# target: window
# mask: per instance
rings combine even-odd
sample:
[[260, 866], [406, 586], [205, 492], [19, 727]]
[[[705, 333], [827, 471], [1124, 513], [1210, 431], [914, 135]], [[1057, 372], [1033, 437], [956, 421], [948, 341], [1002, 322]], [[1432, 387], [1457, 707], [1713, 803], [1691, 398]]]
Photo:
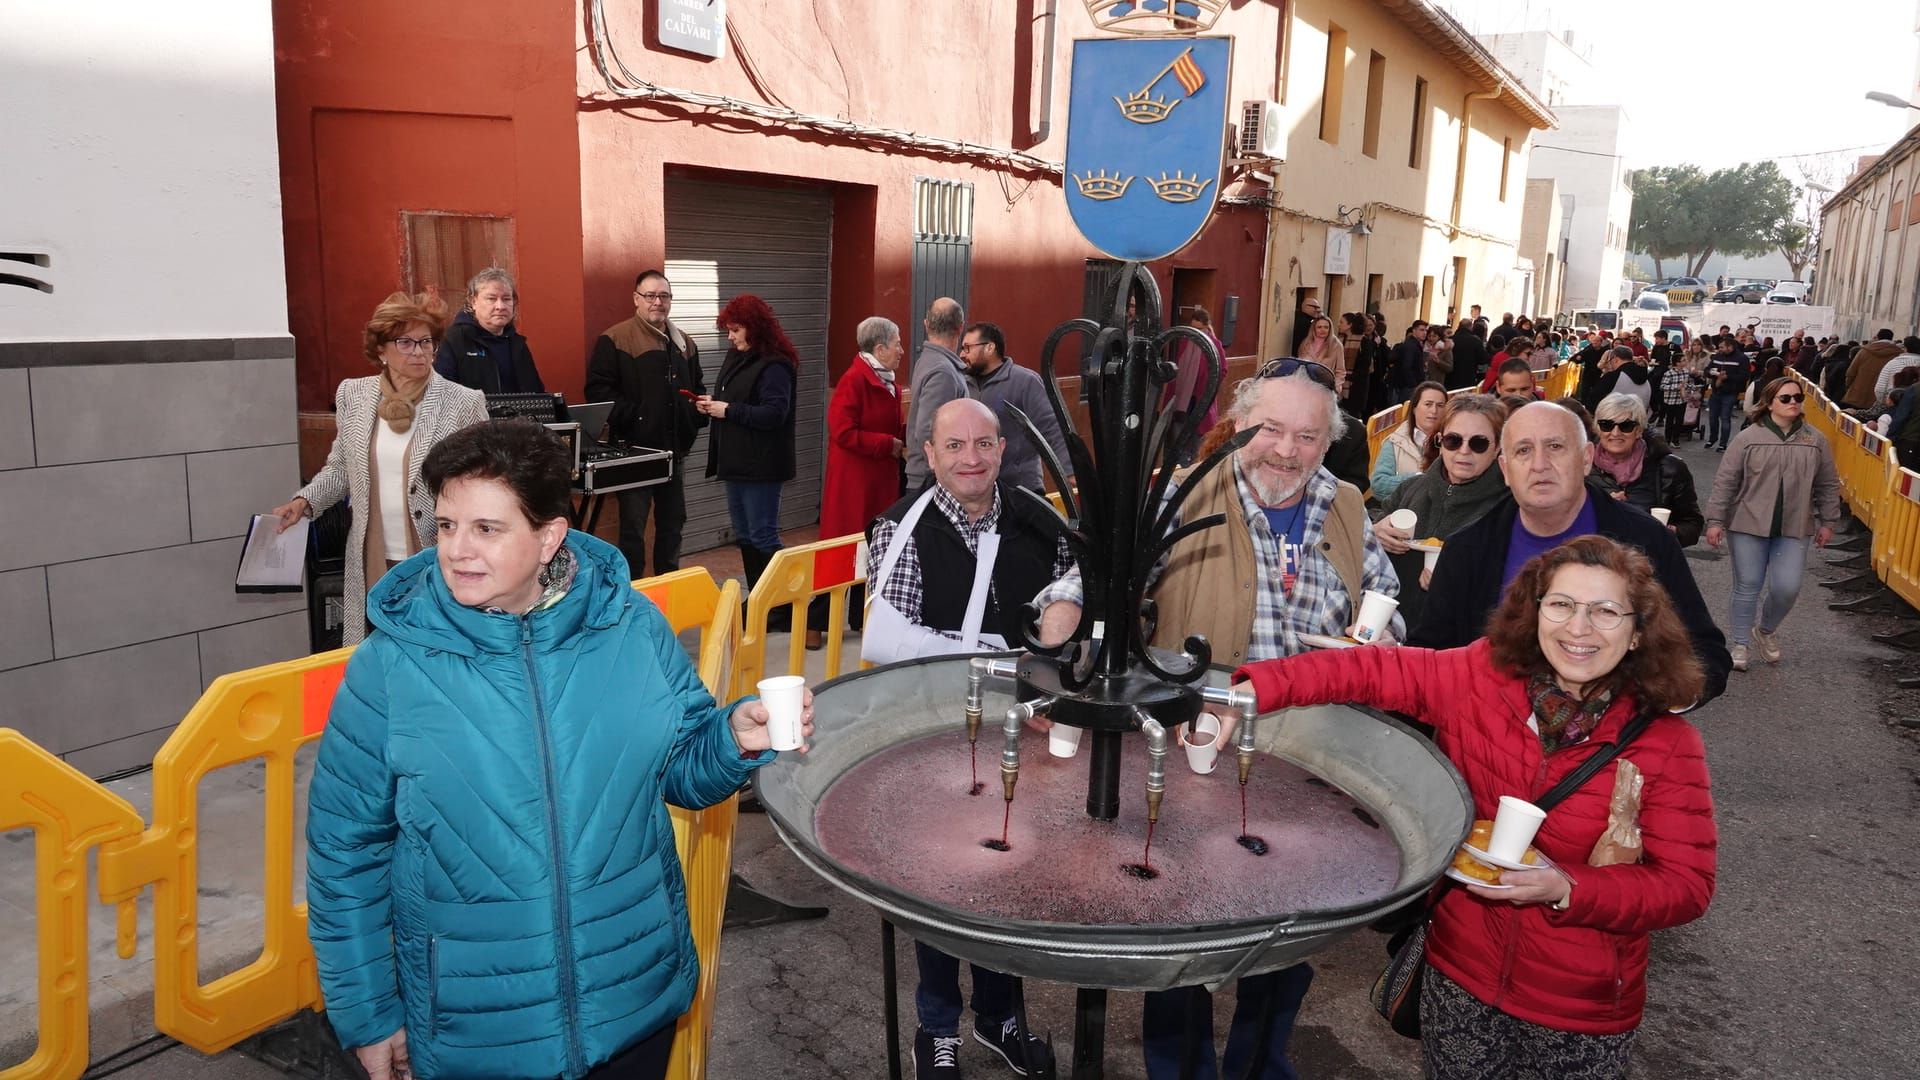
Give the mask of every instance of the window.
[[1431, 322], [1435, 281], [1434, 275], [1424, 275], [1422, 279], [1419, 309], [1419, 319]]
[[1386, 62], [1384, 57], [1376, 52], [1370, 54], [1365, 115], [1363, 133], [1363, 153], [1369, 157], [1378, 157], [1382, 104], [1386, 72]]
[[1503, 154], [1501, 162], [1499, 193], [1499, 199], [1503, 202], [1508, 200], [1510, 166], [1512, 158], [1512, 138], [1503, 138]]
[[1339, 140], [1348, 36], [1346, 31], [1334, 24], [1329, 24], [1319, 136], [1322, 140], [1337, 145]]
[[1428, 105], [1428, 85], [1425, 79], [1416, 77], [1414, 89], [1409, 158], [1409, 167], [1416, 169], [1423, 168], [1426, 160], [1425, 145]]
[[470, 216], [434, 212], [401, 212], [406, 242], [406, 289], [411, 292], [433, 291], [456, 308], [466, 295], [467, 282], [476, 272], [494, 266], [514, 272], [513, 219], [509, 217]]

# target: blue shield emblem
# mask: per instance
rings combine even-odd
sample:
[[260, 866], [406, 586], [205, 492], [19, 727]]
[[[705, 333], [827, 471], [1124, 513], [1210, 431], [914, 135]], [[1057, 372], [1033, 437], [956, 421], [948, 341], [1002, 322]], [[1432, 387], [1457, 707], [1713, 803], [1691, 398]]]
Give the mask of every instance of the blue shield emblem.
[[1168, 37], [1135, 39], [1083, 39], [1075, 41], [1070, 92], [1065, 187], [1068, 209], [1077, 228], [1100, 252], [1118, 260], [1147, 262], [1171, 255], [1194, 239], [1210, 215], [1218, 199], [1225, 145], [1232, 39], [1224, 37]]

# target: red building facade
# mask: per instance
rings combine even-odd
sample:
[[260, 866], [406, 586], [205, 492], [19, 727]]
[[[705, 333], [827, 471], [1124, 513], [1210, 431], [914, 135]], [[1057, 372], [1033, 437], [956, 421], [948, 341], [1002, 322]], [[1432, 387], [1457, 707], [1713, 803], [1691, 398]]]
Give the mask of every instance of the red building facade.
[[[372, 0], [276, 0], [276, 52], [290, 306], [309, 470], [325, 450], [333, 386], [365, 371], [358, 330], [379, 298], [396, 288], [436, 284], [453, 291], [473, 269], [498, 261], [519, 277], [524, 331], [549, 386], [578, 401], [592, 340], [631, 312], [632, 280], [642, 268], [665, 267], [674, 281], [676, 321], [698, 339], [710, 374], [724, 347], [711, 316], [733, 294], [751, 290], [770, 300], [815, 376], [802, 379], [802, 473], [788, 503], [817, 498], [825, 393], [855, 354], [854, 329], [865, 316], [882, 314], [916, 335], [927, 299], [947, 293], [964, 299], [969, 317], [1000, 323], [1016, 360], [1033, 365], [1051, 327], [1082, 312], [1093, 251], [1070, 225], [1060, 184], [1072, 39], [1095, 33], [1085, 5], [1074, 0], [997, 0], [940, 6], [852, 0], [823, 5], [801, 0], [584, 0], [576, 5], [434, 0], [396, 6]], [[1266, 238], [1265, 185], [1236, 174], [1222, 191], [1256, 205], [1223, 205], [1195, 244], [1155, 268], [1168, 303], [1206, 303], [1218, 324], [1229, 296], [1245, 304], [1229, 353], [1254, 351]], [[1283, 6], [1257, 2], [1228, 13], [1214, 30], [1237, 38], [1231, 101], [1273, 98]], [[719, 57], [665, 45], [660, 29], [694, 31], [721, 6], [725, 16], [705, 25]]]

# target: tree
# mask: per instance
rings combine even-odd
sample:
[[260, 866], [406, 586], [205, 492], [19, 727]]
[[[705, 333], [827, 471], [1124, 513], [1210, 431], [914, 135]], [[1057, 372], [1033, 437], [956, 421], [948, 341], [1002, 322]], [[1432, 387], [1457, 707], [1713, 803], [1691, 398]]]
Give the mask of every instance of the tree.
[[1685, 257], [1688, 276], [1698, 276], [1716, 252], [1744, 256], [1761, 255], [1781, 245], [1784, 226], [1793, 220], [1795, 188], [1772, 161], [1739, 165], [1706, 173], [1691, 165], [1651, 168], [1633, 173], [1634, 205], [1629, 230], [1629, 249], [1652, 255], [1658, 274], [1664, 258]]

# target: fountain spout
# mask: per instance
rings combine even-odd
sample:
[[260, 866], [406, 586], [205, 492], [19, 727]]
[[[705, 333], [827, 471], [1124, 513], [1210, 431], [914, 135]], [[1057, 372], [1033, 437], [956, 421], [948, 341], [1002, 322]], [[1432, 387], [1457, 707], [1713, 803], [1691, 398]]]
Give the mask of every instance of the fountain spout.
[[984, 656], [974, 656], [968, 662], [966, 695], [963, 710], [969, 744], [976, 744], [984, 710], [984, 684], [989, 677], [1014, 678], [1017, 673], [1017, 665], [1011, 660], [994, 660]]
[[1005, 739], [1001, 764], [1004, 798], [1009, 803], [1013, 800], [1019, 769], [1019, 733], [1024, 722], [1046, 715], [1053, 703], [1053, 699], [1042, 698], [1031, 701], [1018, 703], [1008, 709], [1003, 725]]
[[1157, 823], [1165, 789], [1165, 765], [1169, 742], [1167, 730], [1160, 722], [1142, 710], [1136, 709], [1136, 715], [1148, 745], [1149, 762], [1146, 784], [1147, 817], [1150, 824]]
[[1256, 696], [1251, 690], [1237, 690], [1209, 687], [1201, 690], [1203, 701], [1208, 704], [1225, 706], [1239, 717], [1236, 742], [1239, 782], [1243, 787], [1248, 781], [1255, 753], [1255, 725], [1258, 717]]

